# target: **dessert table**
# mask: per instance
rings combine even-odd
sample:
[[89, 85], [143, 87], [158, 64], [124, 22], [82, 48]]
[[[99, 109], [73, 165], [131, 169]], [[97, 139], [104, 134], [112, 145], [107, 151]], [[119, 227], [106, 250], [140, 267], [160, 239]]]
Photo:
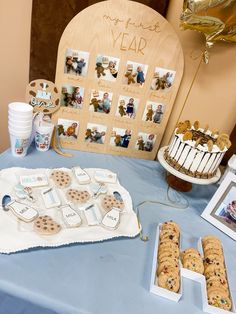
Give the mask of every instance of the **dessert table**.
[[[139, 210], [144, 233], [148, 233], [149, 241], [145, 242], [141, 241], [139, 237], [133, 238], [122, 238], [95, 243], [69, 245], [56, 248], [37, 248], [9, 255], [0, 254], [0, 314], [38, 313], [49, 314], [55, 313], [72, 314], [153, 314], [165, 312], [169, 314], [188, 313], [196, 314], [202, 313], [201, 294], [199, 285], [187, 279], [183, 279], [183, 296], [178, 303], [150, 294], [149, 289], [156, 228], [159, 222], [173, 219], [181, 226], [182, 248], [196, 246], [198, 238], [203, 235], [212, 234], [221, 238], [224, 249], [232, 295], [236, 300], [236, 271], [235, 266], [236, 246], [234, 241], [199, 216], [218, 187], [215, 185], [204, 186], [194, 185], [190, 192], [184, 194], [190, 205], [185, 210], [159, 204], [146, 204]], [[123, 157], [83, 152], [71, 151], [74, 155], [71, 159], [60, 156], [51, 150], [45, 153], [32, 149], [25, 158], [14, 158], [8, 150], [0, 155], [0, 162], [1, 168], [17, 167], [40, 168], [72, 167], [78, 165], [83, 168], [107, 168], [117, 173], [121, 184], [129, 191], [133, 200], [134, 208], [143, 201], [156, 201], [167, 202], [166, 196], [167, 186], [165, 179], [165, 171], [157, 161], [152, 161]]]

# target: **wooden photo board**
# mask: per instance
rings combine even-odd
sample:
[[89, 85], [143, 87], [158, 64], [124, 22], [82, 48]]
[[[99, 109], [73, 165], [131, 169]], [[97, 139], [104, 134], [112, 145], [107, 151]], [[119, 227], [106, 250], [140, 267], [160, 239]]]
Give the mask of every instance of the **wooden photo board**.
[[73, 149], [148, 159], [155, 159], [157, 151], [168, 121], [182, 77], [184, 64], [182, 49], [178, 37], [169, 23], [162, 16], [152, 9], [142, 4], [126, 0], [113, 0], [97, 3], [87, 8], [74, 17], [65, 30], [59, 43], [56, 73], [56, 84], [61, 94], [61, 107], [53, 116], [54, 121], [59, 124], [60, 139], [63, 147]]

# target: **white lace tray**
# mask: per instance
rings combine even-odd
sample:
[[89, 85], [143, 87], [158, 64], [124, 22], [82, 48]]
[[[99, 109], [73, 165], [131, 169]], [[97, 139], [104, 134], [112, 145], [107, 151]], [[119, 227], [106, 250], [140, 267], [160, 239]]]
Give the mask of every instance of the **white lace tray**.
[[[90, 184], [82, 185], [79, 184], [72, 170], [67, 168], [61, 168], [56, 170], [66, 171], [70, 176], [72, 180], [71, 185], [67, 188], [63, 189], [56, 189], [60, 199], [61, 205], [70, 204], [75, 211], [80, 214], [83, 223], [78, 227], [70, 228], [66, 225], [59, 207], [55, 207], [46, 209], [41, 195], [42, 191], [46, 188], [54, 187], [53, 180], [49, 178], [54, 169], [47, 169], [43, 168], [37, 169], [17, 168], [1, 169], [0, 176], [0, 197], [2, 201], [3, 195], [10, 195], [13, 199], [17, 199], [15, 192], [15, 187], [20, 181], [21, 176], [36, 174], [43, 174], [47, 176], [49, 184], [47, 187], [33, 187], [34, 204], [27, 200], [19, 200], [26, 204], [35, 207], [38, 211], [40, 215], [47, 215], [52, 217], [57, 223], [61, 225], [61, 229], [57, 234], [51, 235], [40, 235], [34, 231], [34, 222], [25, 222], [19, 219], [10, 211], [0, 210], [0, 253], [11, 253], [35, 247], [55, 247], [72, 243], [80, 243], [101, 241], [118, 237], [135, 237], [140, 231], [137, 221], [137, 217], [133, 210], [132, 201], [129, 193], [118, 182], [114, 183], [106, 183], [108, 195], [112, 195], [114, 191], [118, 191], [124, 202], [124, 208], [120, 214], [120, 222], [118, 226], [115, 230], [111, 230], [104, 228], [101, 224], [89, 226], [81, 208], [94, 204], [100, 209], [101, 217], [105, 216], [106, 212], [103, 208], [102, 201], [104, 194], [99, 195], [96, 199], [91, 197], [85, 204], [73, 204], [68, 201], [65, 194], [68, 188], [75, 188], [82, 190], [86, 190], [92, 195]], [[102, 169], [89, 168], [85, 171], [89, 174], [92, 183], [95, 183], [94, 175], [97, 170], [107, 171], [110, 170]]]

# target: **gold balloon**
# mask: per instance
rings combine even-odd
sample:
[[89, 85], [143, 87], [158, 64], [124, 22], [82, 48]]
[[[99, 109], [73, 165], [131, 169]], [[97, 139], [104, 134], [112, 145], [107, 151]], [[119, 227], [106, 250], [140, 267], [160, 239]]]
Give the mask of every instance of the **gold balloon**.
[[[183, 11], [181, 15], [181, 27], [184, 29], [189, 29], [196, 30], [204, 34], [206, 38], [206, 48], [212, 47], [215, 42], [220, 41], [232, 42], [236, 42], [236, 0], [184, 0]], [[205, 62], [208, 63], [208, 54], [206, 50], [203, 56]]]

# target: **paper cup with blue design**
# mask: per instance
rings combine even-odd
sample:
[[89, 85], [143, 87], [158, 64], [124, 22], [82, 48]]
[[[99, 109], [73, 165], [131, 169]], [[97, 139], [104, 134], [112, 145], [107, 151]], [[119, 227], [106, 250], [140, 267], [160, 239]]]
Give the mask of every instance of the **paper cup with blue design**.
[[10, 136], [11, 150], [13, 156], [16, 157], [22, 157], [26, 156], [29, 145], [30, 135], [31, 137], [31, 131], [25, 132], [14, 132], [13, 130], [9, 129]]
[[40, 121], [38, 125], [37, 123], [35, 126], [35, 145], [37, 150], [40, 151], [44, 152], [49, 150], [54, 126], [52, 123], [44, 122], [45, 121]]

